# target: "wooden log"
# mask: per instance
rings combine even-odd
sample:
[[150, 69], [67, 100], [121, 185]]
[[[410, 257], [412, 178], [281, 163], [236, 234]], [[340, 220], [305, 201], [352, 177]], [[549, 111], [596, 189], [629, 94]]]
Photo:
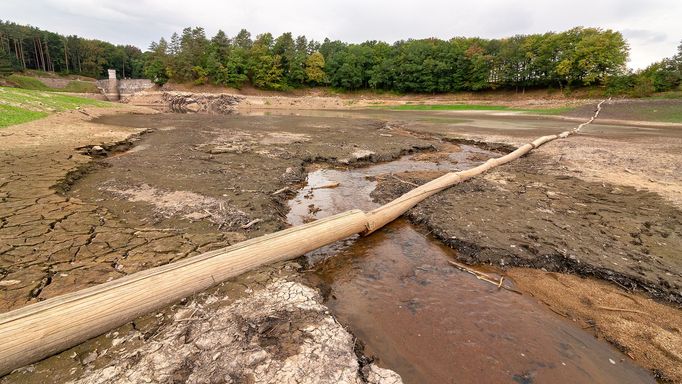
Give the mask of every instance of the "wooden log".
[[478, 175], [498, 166], [508, 163], [521, 157], [547, 143], [560, 138], [565, 138], [571, 135], [579, 133], [580, 129], [594, 121], [601, 111], [603, 103], [608, 100], [602, 100], [597, 106], [594, 115], [586, 122], [569, 131], [564, 131], [559, 134], [542, 136], [520, 147], [508, 154], [497, 158], [493, 158], [478, 166], [464, 171], [448, 173], [408, 192], [400, 197], [372, 211], [368, 212], [367, 217], [368, 221], [364, 235], [368, 235], [392, 221], [426, 198], [445, 189]]
[[359, 210], [352, 210], [331, 217], [256, 238], [225, 248], [133, 274], [110, 282], [54, 298], [0, 315], [0, 375], [58, 352], [124, 324], [144, 314], [163, 307], [182, 298], [202, 291], [222, 281], [263, 265], [296, 257], [364, 230], [366, 221], [365, 213]]

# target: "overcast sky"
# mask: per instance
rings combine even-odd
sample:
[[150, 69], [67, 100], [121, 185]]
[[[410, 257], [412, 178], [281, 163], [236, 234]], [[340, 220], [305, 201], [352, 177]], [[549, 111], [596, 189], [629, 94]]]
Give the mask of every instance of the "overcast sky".
[[629, 67], [637, 69], [674, 54], [682, 36], [682, 0], [565, 0], [561, 1], [523, 0], [450, 0], [376, 0], [242, 0], [236, 1], [178, 0], [0, 0], [0, 19], [31, 25], [65, 34], [72, 34], [109, 41], [118, 44], [132, 44], [144, 49], [153, 41], [189, 26], [204, 26], [209, 38], [220, 28], [232, 37], [242, 28], [246, 28], [254, 35], [269, 31], [276, 36], [287, 31], [319, 40], [326, 37], [351, 42], [370, 40], [383, 40], [391, 43], [400, 39], [435, 37], [446, 39], [457, 36], [496, 38], [522, 34], [562, 31], [577, 26], [597, 27], [621, 31], [629, 42], [631, 50]]

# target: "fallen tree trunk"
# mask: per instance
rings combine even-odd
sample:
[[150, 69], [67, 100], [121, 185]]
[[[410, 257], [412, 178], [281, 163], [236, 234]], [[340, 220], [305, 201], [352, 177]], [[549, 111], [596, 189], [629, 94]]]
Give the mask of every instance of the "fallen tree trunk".
[[359, 233], [369, 234], [387, 224], [429, 196], [500, 165], [513, 161], [545, 143], [574, 134], [597, 117], [602, 105], [602, 101], [591, 119], [572, 130], [539, 138], [502, 157], [491, 159], [479, 166], [465, 171], [449, 173], [414, 189], [393, 201], [368, 213], [358, 210], [352, 210], [313, 222], [246, 241], [232, 246], [133, 274], [104, 284], [54, 298], [0, 315], [0, 375], [64, 350], [133, 320], [139, 316], [206, 289], [227, 279], [263, 265], [297, 257], [323, 246]]

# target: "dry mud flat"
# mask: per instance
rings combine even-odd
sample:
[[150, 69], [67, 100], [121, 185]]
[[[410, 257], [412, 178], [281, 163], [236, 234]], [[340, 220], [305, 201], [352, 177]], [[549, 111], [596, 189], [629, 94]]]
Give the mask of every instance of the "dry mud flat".
[[[4, 311], [286, 227], [286, 201], [303, 184], [307, 165], [360, 166], [371, 162], [392, 160], [407, 152], [424, 151], [419, 156], [434, 161], [444, 154], [428, 151], [454, 149], [445, 139], [468, 136], [514, 144], [544, 131], [554, 132], [565, 123], [548, 124], [541, 120], [478, 119], [444, 114], [397, 114], [375, 112], [360, 114], [321, 114], [310, 116], [117, 115], [71, 125], [52, 119], [3, 130], [2, 221], [0, 236], [10, 244], [0, 250]], [[581, 148], [599, 149], [570, 164], [596, 160], [597, 166], [572, 178], [564, 163], [570, 148], [558, 145], [564, 152], [551, 157], [531, 155], [522, 164], [508, 167], [431, 198], [409, 214], [430, 228], [469, 262], [532, 266], [560, 272], [580, 273], [609, 279], [623, 286], [609, 285], [615, 296], [643, 304], [639, 308], [601, 302], [605, 291], [597, 289], [587, 299], [573, 302], [550, 296], [558, 290], [552, 281], [580, 292], [586, 286], [581, 279], [532, 270], [510, 271], [520, 285], [550, 304], [555, 311], [582, 320], [651, 369], [672, 380], [680, 379], [680, 311], [626, 291], [630, 289], [643, 290], [666, 303], [679, 303], [680, 259], [674, 255], [680, 241], [679, 211], [673, 208], [678, 175], [667, 172], [665, 166], [646, 167], [646, 158], [624, 172], [621, 165], [608, 163], [628, 149], [623, 143], [603, 149], [592, 140]], [[316, 372], [329, 372], [328, 383], [344, 378], [351, 382], [395, 382], [394, 374], [376, 369], [353, 350], [352, 337], [329, 322], [335, 322], [319, 304], [319, 298], [298, 283], [295, 265], [287, 264], [247, 274], [215, 292], [198, 296], [6, 377], [3, 381], [44, 381], [47, 376], [89, 382], [223, 378], [225, 382], [251, 382], [261, 377], [274, 380], [303, 380], [308, 371], [281, 367], [321, 356]], [[650, 185], [667, 198], [615, 184], [588, 183], [603, 170], [634, 176], [622, 184], [636, 184], [646, 168], [658, 182]], [[619, 321], [626, 331], [648, 323], [652, 328], [626, 342], [605, 331], [607, 323]], [[678, 136], [653, 135], [646, 140], [666, 143], [671, 164], [679, 164]], [[412, 186], [386, 177], [376, 197], [386, 198]], [[129, 152], [115, 154], [116, 146], [149, 129]], [[215, 372], [213, 361], [227, 361], [237, 356], [245, 359], [238, 369], [227, 364]], [[421, 184], [425, 175], [400, 175], [401, 180]], [[583, 310], [593, 307], [612, 316], [603, 318]], [[228, 341], [214, 333], [224, 328], [234, 337]], [[639, 312], [656, 313], [656, 319], [639, 317]], [[95, 164], [87, 154], [108, 157]], [[642, 144], [641, 136], [634, 136], [632, 147]], [[270, 296], [288, 298], [281, 302], [267, 301]], [[55, 124], [64, 135], [53, 138]], [[540, 216], [527, 220], [529, 211]], [[275, 376], [279, 370], [291, 376]]]
[[[2, 144], [1, 259], [1, 304], [5, 311], [233, 243], [285, 227], [285, 200], [302, 183], [304, 164], [320, 161], [346, 165], [391, 159], [419, 149], [431, 149], [432, 143], [373, 120], [277, 117], [263, 116], [250, 119], [203, 115], [117, 115], [89, 121], [100, 112], [90, 111], [87, 115], [76, 112], [4, 129]], [[81, 380], [85, 382], [186, 380], [191, 382], [215, 378], [227, 382], [325, 382], [392, 383], [401, 380], [394, 373], [379, 368], [354, 350], [355, 341], [320, 304], [317, 293], [281, 275], [287, 266], [279, 265], [271, 275], [258, 270], [233, 283], [246, 292], [240, 303], [224, 302], [228, 309], [196, 312], [196, 306], [212, 305], [216, 297], [206, 297], [167, 311], [180, 311], [190, 316], [155, 314], [2, 378], [3, 382], [35, 382]], [[187, 335], [193, 332], [218, 339], [210, 346]], [[266, 281], [282, 283], [267, 287], [252, 280]], [[205, 362], [201, 357], [207, 348], [214, 351]], [[381, 145], [374, 145], [383, 137], [394, 138]], [[222, 369], [215, 372], [216, 361], [225, 361]], [[219, 298], [235, 298], [233, 293], [221, 293]], [[230, 364], [235, 356], [243, 358], [238, 365]], [[235, 337], [220, 339], [223, 331]], [[223, 319], [210, 325], [205, 319]]]

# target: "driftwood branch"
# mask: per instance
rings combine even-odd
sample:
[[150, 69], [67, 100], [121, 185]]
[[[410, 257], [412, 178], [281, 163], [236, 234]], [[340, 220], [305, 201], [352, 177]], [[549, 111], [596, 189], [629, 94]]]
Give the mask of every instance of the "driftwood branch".
[[391, 174], [391, 177], [396, 180], [400, 182], [401, 183], [409, 185], [416, 187], [420, 186], [419, 185], [415, 183], [404, 180], [401, 179], [393, 174]]
[[608, 311], [625, 312], [636, 313], [644, 315], [646, 315], [646, 313], [642, 311], [631, 309], [627, 309], [615, 308], [603, 306], [597, 306], [598, 309], [606, 310]]
[[488, 274], [476, 270], [470, 267], [460, 263], [452, 260], [448, 260], [448, 262], [457, 268], [465, 272], [469, 273], [473, 275], [478, 279], [487, 282], [496, 286], [500, 289], [504, 289], [518, 294], [523, 294], [517, 290], [507, 286], [503, 285], [504, 276], [502, 276], [497, 280]]
[[241, 226], [242, 229], [247, 229], [256, 224], [262, 221], [262, 219], [255, 219], [246, 224]]

